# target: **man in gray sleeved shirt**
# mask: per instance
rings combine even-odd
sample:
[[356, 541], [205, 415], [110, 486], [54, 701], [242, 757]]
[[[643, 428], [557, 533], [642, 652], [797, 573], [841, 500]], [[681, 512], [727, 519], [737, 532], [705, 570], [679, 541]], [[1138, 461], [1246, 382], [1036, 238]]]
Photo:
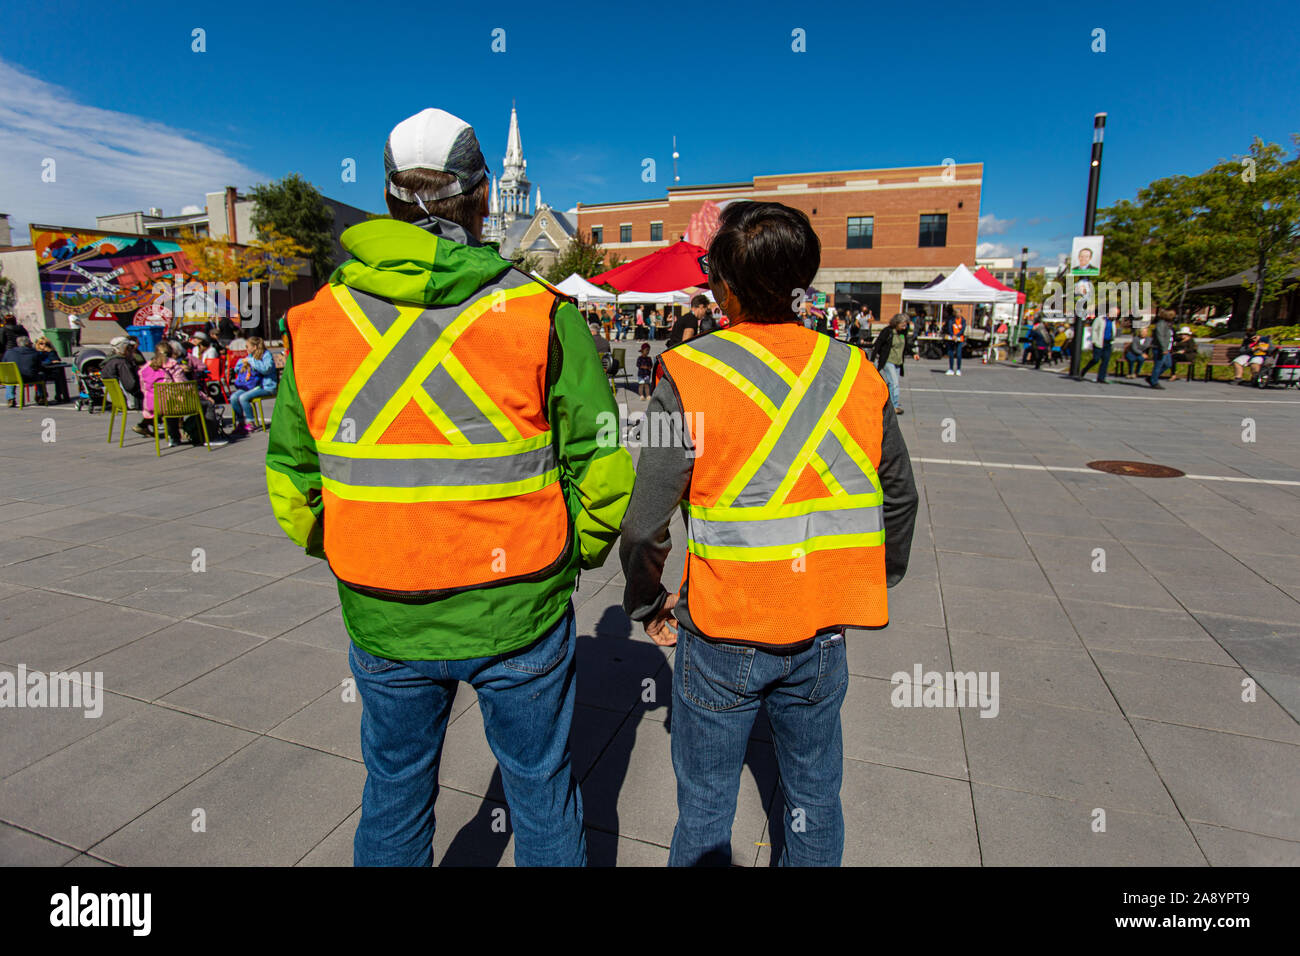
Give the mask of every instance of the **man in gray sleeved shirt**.
[[[661, 582], [664, 565], [672, 546], [668, 529], [673, 512], [687, 496], [691, 480], [693, 459], [688, 435], [681, 435], [681, 407], [670, 380], [662, 379], [650, 399], [646, 417], [652, 421], [666, 413], [674, 429], [671, 442], [641, 448], [633, 494], [621, 528], [620, 555], [626, 580], [623, 607], [633, 621], [648, 622], [659, 613], [669, 595]], [[907, 449], [892, 406], [887, 402], [882, 409], [883, 435], [878, 473], [884, 497], [886, 583], [889, 588], [901, 581], [907, 570], [919, 499]], [[690, 618], [687, 592], [684, 584], [673, 609], [675, 618], [695, 630]]]
[[[806, 213], [778, 203], [751, 201], [726, 206], [702, 266], [731, 326], [669, 349], [660, 359], [663, 375], [651, 398], [636, 482], [621, 529], [626, 611], [658, 645], [674, 645], [671, 750], [677, 785], [678, 819], [669, 853], [670, 866], [730, 863], [732, 822], [746, 749], [757, 711], [764, 709], [772, 730], [784, 799], [804, 826], [787, 817], [780, 865], [838, 866], [843, 848], [841, 709], [849, 682], [845, 629], [888, 624], [887, 590], [906, 573], [918, 499], [907, 452], [885, 384], [859, 350], [806, 330], [791, 307], [818, 273], [821, 246]], [[662, 585], [672, 511], [684, 503], [689, 534], [686, 582], [672, 595]]]

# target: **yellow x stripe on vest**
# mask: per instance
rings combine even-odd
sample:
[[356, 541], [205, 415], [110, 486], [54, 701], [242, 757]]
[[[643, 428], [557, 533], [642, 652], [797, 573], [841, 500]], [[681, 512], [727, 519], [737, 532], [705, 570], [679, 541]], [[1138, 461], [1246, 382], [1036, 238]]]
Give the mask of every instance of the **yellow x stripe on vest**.
[[[883, 497], [872, 461], [843, 425], [839, 415], [864, 363], [860, 350], [834, 347], [828, 338], [819, 336], [805, 368], [798, 375], [758, 342], [734, 329], [696, 338], [672, 351], [674, 355], [708, 369], [736, 387], [763, 411], [770, 423], [760, 441], [734, 474], [715, 503], [709, 506], [689, 504], [689, 551], [700, 556], [749, 561], [779, 560], [810, 551], [883, 545]], [[788, 499], [801, 475], [810, 465], [828, 490], [825, 497], [793, 502]]]
[[[323, 438], [318, 443], [323, 487], [339, 497], [351, 500], [409, 502], [495, 499], [530, 493], [559, 480], [559, 469], [549, 431], [526, 438], [452, 353], [456, 340], [485, 312], [514, 298], [537, 294], [541, 286], [511, 269], [458, 306], [435, 308], [400, 304], [338, 284], [330, 286], [335, 299], [371, 349], [341, 390], [329, 414]], [[451, 444], [381, 443], [381, 438], [399, 415], [413, 400]]]

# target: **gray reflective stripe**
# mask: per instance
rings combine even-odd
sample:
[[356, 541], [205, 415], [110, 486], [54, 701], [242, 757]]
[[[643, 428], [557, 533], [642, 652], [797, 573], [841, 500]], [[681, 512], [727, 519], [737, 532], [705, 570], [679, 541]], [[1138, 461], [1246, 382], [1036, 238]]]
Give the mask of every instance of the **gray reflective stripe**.
[[779, 408], [789, 394], [790, 388], [781, 377], [748, 350], [726, 339], [713, 335], [706, 335], [688, 341], [689, 346], [720, 361], [754, 384], [763, 395], [775, 406]]
[[[338, 431], [332, 438], [336, 441], [345, 441], [346, 423], [351, 420], [354, 440], [365, 434], [388, 402], [407, 380], [415, 368], [460, 314], [481, 300], [498, 292], [528, 284], [534, 281], [514, 270], [509, 270], [497, 280], [481, 288], [466, 301], [457, 305], [424, 310], [411, 326], [398, 344], [387, 354], [343, 412]], [[451, 400], [450, 396], [433, 394], [432, 399], [441, 407], [441, 399]], [[460, 393], [464, 401], [473, 406], [456, 385], [453, 392]], [[477, 420], [488, 421], [475, 408]]]
[[423, 383], [424, 390], [433, 398], [435, 403], [470, 442], [478, 444], [505, 441], [506, 437], [478, 408], [442, 365], [437, 365]]
[[850, 457], [840, 441], [831, 431], [827, 431], [817, 448], [817, 452], [826, 463], [831, 474], [834, 478], [848, 494], [872, 494], [878, 490], [864, 470]]
[[806, 515], [771, 519], [736, 521], [704, 520], [691, 515], [689, 528], [691, 541], [701, 545], [719, 547], [749, 547], [754, 548], [780, 546], [798, 547], [813, 538], [829, 536], [865, 534], [883, 530], [883, 509], [880, 505], [847, 509], [812, 512]]
[[348, 287], [348, 291], [360, 309], [367, 319], [382, 336], [387, 332], [399, 315], [397, 306], [390, 300], [356, 289]]
[[557, 460], [553, 446], [548, 444], [540, 448], [506, 456], [463, 458], [378, 459], [368, 458], [353, 458], [329, 454], [319, 454], [321, 475], [342, 484], [359, 487], [457, 487], [501, 484], [520, 481], [539, 476], [557, 467]]
[[766, 505], [793, 466], [796, 456], [810, 436], [829, 405], [847, 369], [850, 358], [849, 347], [831, 343], [823, 362], [806, 391], [799, 399], [799, 404], [769, 453], [744, 489], [738, 494], [733, 503], [737, 506]]

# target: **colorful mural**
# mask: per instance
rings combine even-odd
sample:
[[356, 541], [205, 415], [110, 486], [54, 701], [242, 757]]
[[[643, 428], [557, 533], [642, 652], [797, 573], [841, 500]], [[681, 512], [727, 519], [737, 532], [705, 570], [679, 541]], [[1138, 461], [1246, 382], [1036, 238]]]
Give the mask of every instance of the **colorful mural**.
[[[137, 312], [152, 305], [157, 298], [155, 283], [171, 283], [178, 273], [183, 281], [193, 270], [192, 263], [178, 242], [169, 239], [32, 225], [32, 232], [42, 294], [48, 308], [93, 319], [132, 320]], [[155, 323], [159, 317], [150, 315]]]

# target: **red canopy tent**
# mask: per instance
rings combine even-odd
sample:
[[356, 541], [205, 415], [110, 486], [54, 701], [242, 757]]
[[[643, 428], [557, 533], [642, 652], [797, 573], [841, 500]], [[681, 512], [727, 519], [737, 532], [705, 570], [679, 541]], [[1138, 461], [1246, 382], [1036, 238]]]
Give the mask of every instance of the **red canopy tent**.
[[[974, 277], [986, 285], [999, 290], [1009, 292], [1016, 291], [998, 281], [985, 267], [981, 266], [973, 273]], [[1016, 292], [1018, 304], [1024, 304], [1026, 297], [1024, 293]]]
[[667, 292], [707, 285], [708, 280], [698, 260], [708, 252], [705, 248], [684, 241], [678, 242], [588, 279], [596, 285], [607, 284], [620, 291]]

